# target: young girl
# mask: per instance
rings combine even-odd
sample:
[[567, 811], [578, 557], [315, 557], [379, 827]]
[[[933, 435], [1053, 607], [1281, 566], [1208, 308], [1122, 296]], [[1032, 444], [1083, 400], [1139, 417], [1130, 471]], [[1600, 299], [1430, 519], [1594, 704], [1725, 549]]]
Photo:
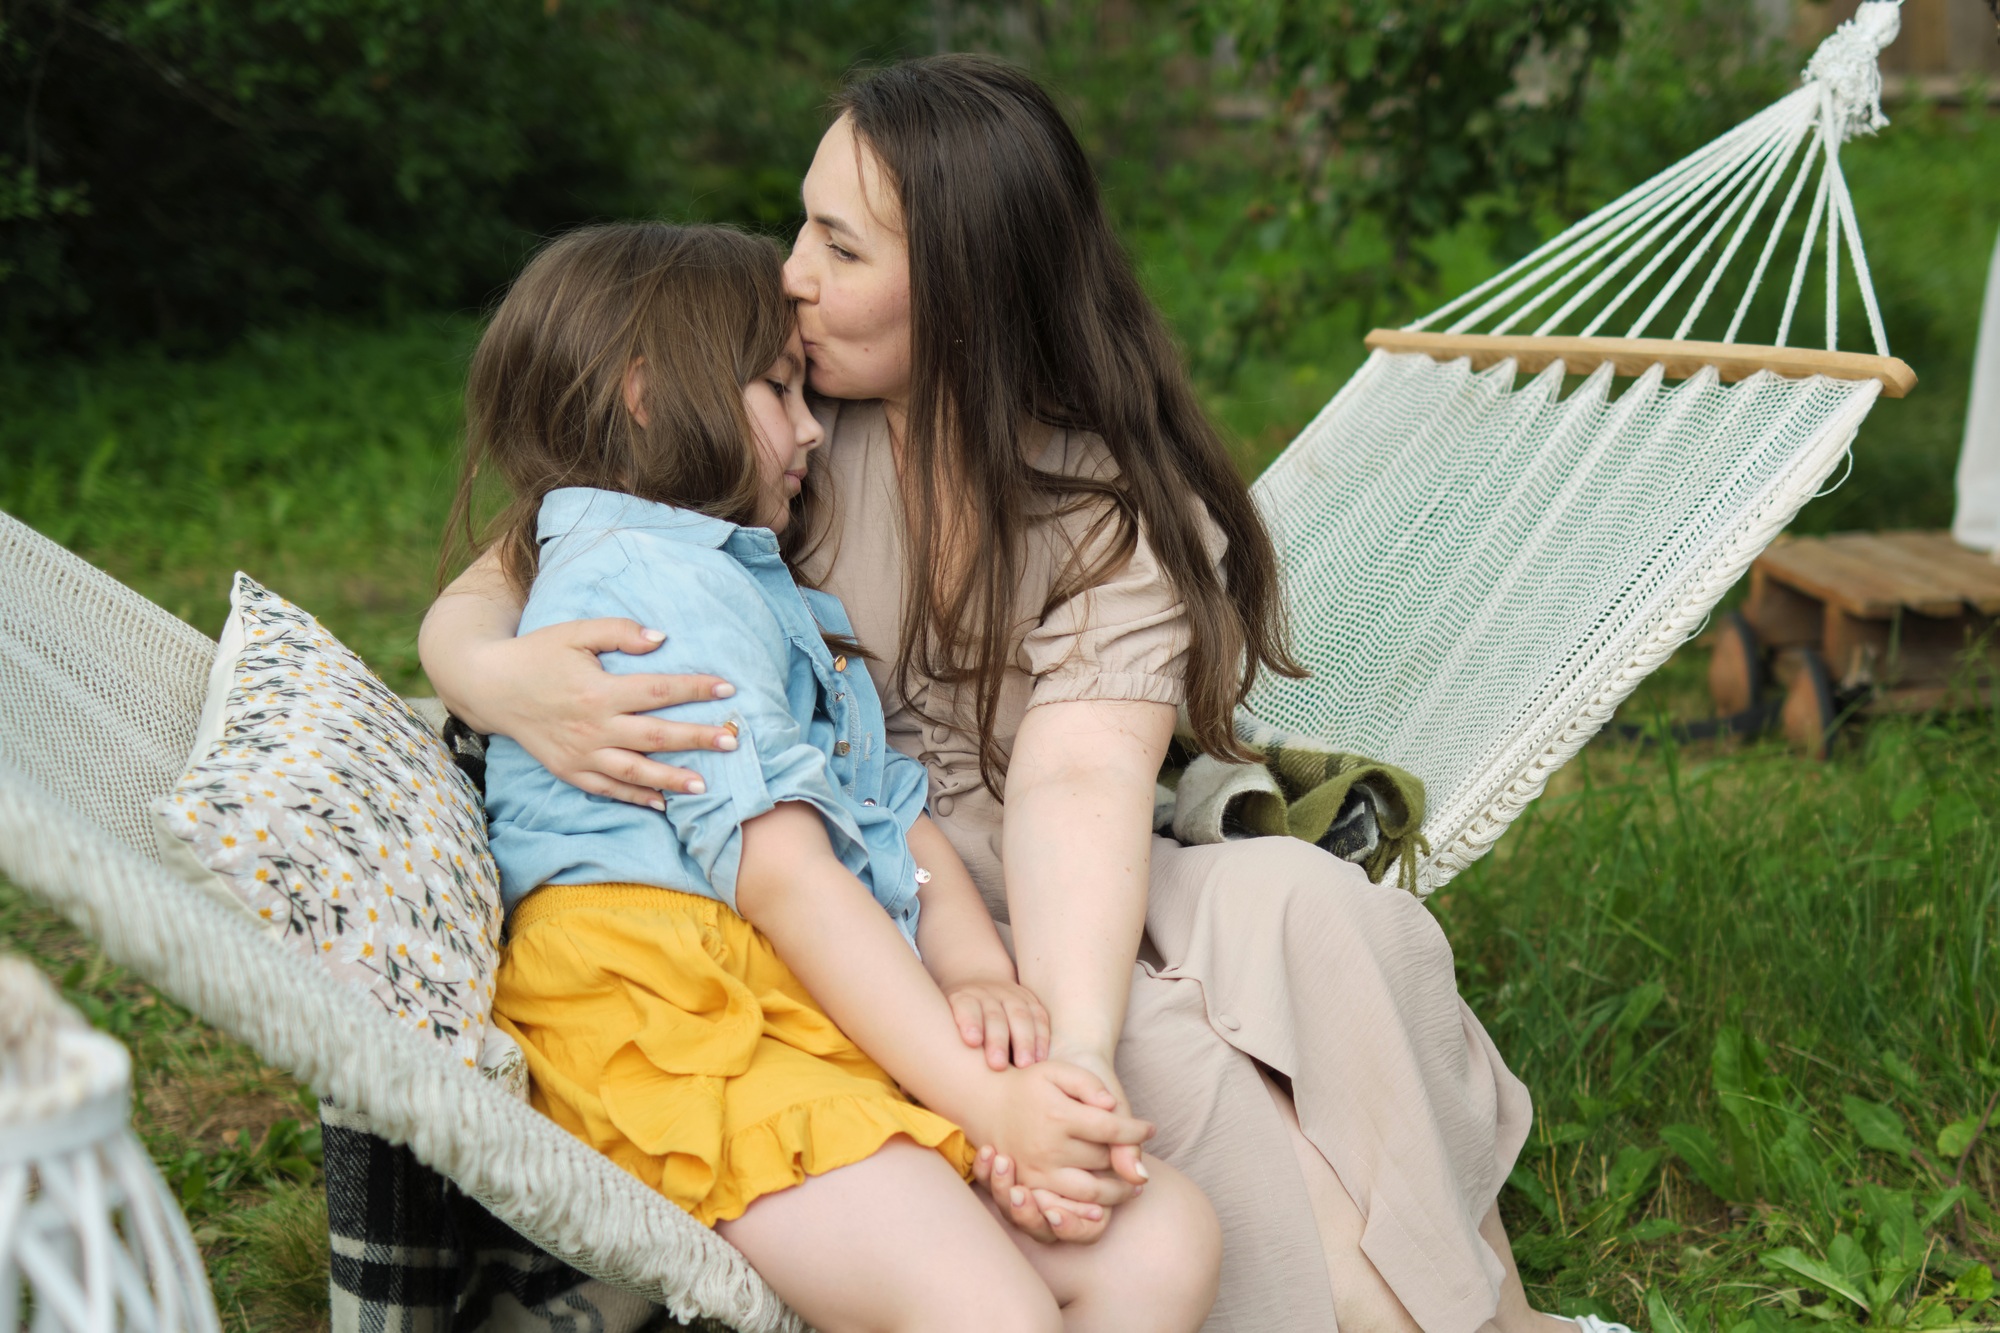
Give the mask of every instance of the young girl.
[[[690, 791], [648, 809], [588, 795], [556, 779], [516, 744], [497, 737], [488, 760], [488, 806], [511, 934], [496, 986], [494, 1019], [525, 1051], [536, 1107], [733, 1242], [798, 1312], [819, 1329], [1195, 1329], [1208, 1311], [1219, 1261], [1219, 1233], [1201, 1192], [1156, 1160], [1133, 1167], [1148, 1183], [1112, 1217], [1090, 1203], [1119, 1146], [1148, 1137], [1094, 1075], [1046, 1056], [1046, 1015], [1025, 991], [962, 863], [925, 812], [925, 770], [887, 745], [881, 707], [839, 602], [794, 583], [781, 550], [820, 429], [802, 402], [804, 358], [772, 245], [725, 229], [633, 223], [574, 232], [546, 248], [517, 280], [476, 352], [468, 390], [468, 457], [457, 508], [463, 518], [480, 468], [497, 469], [516, 497], [496, 526], [502, 568], [527, 598], [522, 629], [603, 615], [664, 627], [665, 642], [643, 665], [725, 670], [734, 687], [701, 708], [734, 742], [698, 758]], [[1044, 1245], [1003, 1224], [999, 1208], [967, 1189], [976, 1144], [987, 1145], [1017, 1209], [1031, 1186], [1087, 1245]], [[999, 1015], [992, 1060], [965, 1041], [955, 1010]], [[641, 659], [608, 653], [609, 671], [636, 672]]]

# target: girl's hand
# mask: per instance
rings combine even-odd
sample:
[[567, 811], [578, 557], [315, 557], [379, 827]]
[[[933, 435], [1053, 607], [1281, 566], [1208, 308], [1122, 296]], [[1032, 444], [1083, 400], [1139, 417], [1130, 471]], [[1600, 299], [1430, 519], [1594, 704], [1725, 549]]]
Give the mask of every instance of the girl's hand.
[[[1111, 1098], [1109, 1105], [1121, 1115], [1131, 1115], [1130, 1104], [1116, 1075], [1113, 1062], [1109, 1055], [1092, 1048], [1057, 1042], [1051, 1045], [1050, 1058], [1073, 1065], [1095, 1077]], [[1110, 1151], [1110, 1169], [1120, 1178], [1136, 1188], [1144, 1185], [1148, 1177], [1138, 1145], [1113, 1145]]]
[[651, 753], [699, 750], [733, 750], [738, 741], [726, 728], [669, 721], [643, 715], [650, 710], [734, 695], [733, 687], [714, 676], [655, 674], [615, 675], [603, 669], [597, 654], [615, 651], [641, 657], [657, 648], [665, 637], [626, 618], [569, 622], [480, 646], [475, 675], [484, 693], [478, 713], [494, 732], [508, 736], [558, 778], [589, 793], [663, 810], [662, 792], [697, 792], [703, 789], [694, 772], [650, 759]]
[[1017, 1183], [1013, 1161], [988, 1146], [980, 1148], [974, 1163], [974, 1182], [986, 1188], [1004, 1217], [1017, 1228], [1040, 1242], [1090, 1244], [1101, 1238], [1108, 1224], [1110, 1209], [1101, 1204], [1072, 1200], [1048, 1190], [1030, 1189]]
[[973, 1139], [1012, 1159], [1019, 1184], [1031, 1189], [1044, 1189], [1069, 1200], [1109, 1207], [1125, 1201], [1132, 1194], [1132, 1184], [1111, 1171], [1114, 1145], [1137, 1145], [1153, 1137], [1154, 1126], [1115, 1109], [1116, 1099], [1097, 1078], [1079, 1067], [1049, 1060], [1037, 1065], [1006, 1070], [980, 1104], [957, 1117]]
[[1048, 1013], [1036, 996], [1014, 980], [982, 980], [956, 984], [943, 988], [959, 1033], [969, 1047], [984, 1047], [988, 1066], [997, 1072], [1009, 1068], [1010, 1046], [1013, 1066], [1026, 1067], [1048, 1058], [1051, 1030]]

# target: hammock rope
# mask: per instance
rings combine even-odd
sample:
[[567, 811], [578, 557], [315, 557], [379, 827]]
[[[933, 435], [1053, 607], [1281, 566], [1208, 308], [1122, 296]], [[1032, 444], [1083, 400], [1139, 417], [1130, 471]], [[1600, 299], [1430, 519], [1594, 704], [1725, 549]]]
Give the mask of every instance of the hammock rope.
[[[1837, 351], [1842, 248], [1863, 301], [1876, 355], [1891, 355], [1838, 152], [1840, 144], [1886, 126], [1877, 57], [1898, 32], [1900, 0], [1870, 0], [1819, 47], [1806, 67], [1801, 87], [1731, 131], [1564, 231], [1506, 269], [1406, 328], [1421, 332], [1473, 305], [1446, 333], [1507, 335], [1575, 283], [1582, 284], [1535, 327], [1533, 336], [1550, 337], [1580, 322], [1577, 336], [1594, 337], [1679, 253], [1683, 259], [1622, 336], [1639, 339], [1674, 302], [1697, 272], [1704, 276], [1677, 323], [1675, 339], [1687, 338], [1788, 173], [1792, 183], [1767, 227], [1766, 241], [1722, 341], [1734, 343], [1807, 183], [1815, 181], [1810, 209], [1773, 345], [1786, 346], [1813, 251], [1824, 244], [1827, 290], [1826, 348]], [[1595, 303], [1608, 286], [1636, 264], [1638, 269], [1602, 304]], [[1723, 241], [1705, 272], [1701, 266]]]
[[[1431, 796], [1425, 831], [1434, 850], [1417, 869], [1426, 893], [1478, 858], [1641, 680], [1689, 636], [1757, 554], [1829, 477], [1879, 394], [1902, 392], [1915, 377], [1892, 358], [1840, 158], [1841, 144], [1884, 126], [1876, 58], [1900, 26], [1894, 0], [1870, 0], [1814, 53], [1798, 89], [1399, 332], [1370, 335], [1376, 353], [1252, 488], [1276, 539], [1305, 682], [1262, 677], [1245, 705], [1244, 729], [1300, 733], [1395, 764], [1423, 778]], [[1772, 344], [1738, 343], [1766, 277], [1782, 261], [1791, 269]], [[1825, 353], [1789, 349], [1815, 258], [1825, 269]], [[1850, 287], [1860, 293], [1875, 356], [1839, 351], [1839, 304]], [[1683, 342], [1734, 274], [1725, 344]], [[1570, 369], [1591, 372], [1573, 394], [1562, 393]], [[1611, 379], [1621, 373], [1639, 378], [1615, 396]], [[1674, 340], [1646, 337], [1665, 324]]]

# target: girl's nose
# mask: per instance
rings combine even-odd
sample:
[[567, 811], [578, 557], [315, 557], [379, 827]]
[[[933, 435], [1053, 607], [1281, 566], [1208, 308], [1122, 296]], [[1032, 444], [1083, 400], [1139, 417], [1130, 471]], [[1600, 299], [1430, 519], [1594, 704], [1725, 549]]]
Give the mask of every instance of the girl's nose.
[[803, 419], [795, 424], [795, 440], [801, 452], [808, 452], [820, 446], [824, 437], [824, 431], [816, 415], [808, 411], [802, 413]]

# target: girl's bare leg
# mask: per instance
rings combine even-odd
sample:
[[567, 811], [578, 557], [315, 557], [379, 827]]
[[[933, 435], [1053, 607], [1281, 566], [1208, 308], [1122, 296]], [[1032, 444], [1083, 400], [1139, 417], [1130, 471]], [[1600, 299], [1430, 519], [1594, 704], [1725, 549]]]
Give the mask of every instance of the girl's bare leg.
[[[1341, 1333], [1419, 1333], [1417, 1324], [1361, 1249], [1364, 1218], [1331, 1166], [1303, 1132], [1291, 1097], [1267, 1077], [1266, 1087], [1286, 1123], [1321, 1237]], [[1574, 1324], [1533, 1310], [1528, 1302], [1496, 1204], [1482, 1221], [1480, 1231], [1501, 1260], [1506, 1272], [1495, 1317], [1484, 1326], [1483, 1333], [1574, 1333]]]
[[[1061, 1305], [1065, 1333], [1194, 1333], [1206, 1319], [1216, 1295], [1221, 1256], [1221, 1230], [1206, 1196], [1187, 1177], [1150, 1155], [1144, 1159], [1150, 1176], [1142, 1194], [1114, 1209], [1102, 1238], [1092, 1244], [1042, 1243], [1001, 1221], [1003, 1227]], [[981, 1192], [992, 1215], [1001, 1219], [1001, 1211]]]
[[758, 1199], [739, 1219], [717, 1224], [718, 1230], [807, 1322], [824, 1333], [933, 1333], [941, 1328], [976, 1333], [1063, 1333], [1065, 1322], [1049, 1287], [972, 1191], [937, 1153], [899, 1137], [865, 1160], [812, 1178], [788, 1190]]

